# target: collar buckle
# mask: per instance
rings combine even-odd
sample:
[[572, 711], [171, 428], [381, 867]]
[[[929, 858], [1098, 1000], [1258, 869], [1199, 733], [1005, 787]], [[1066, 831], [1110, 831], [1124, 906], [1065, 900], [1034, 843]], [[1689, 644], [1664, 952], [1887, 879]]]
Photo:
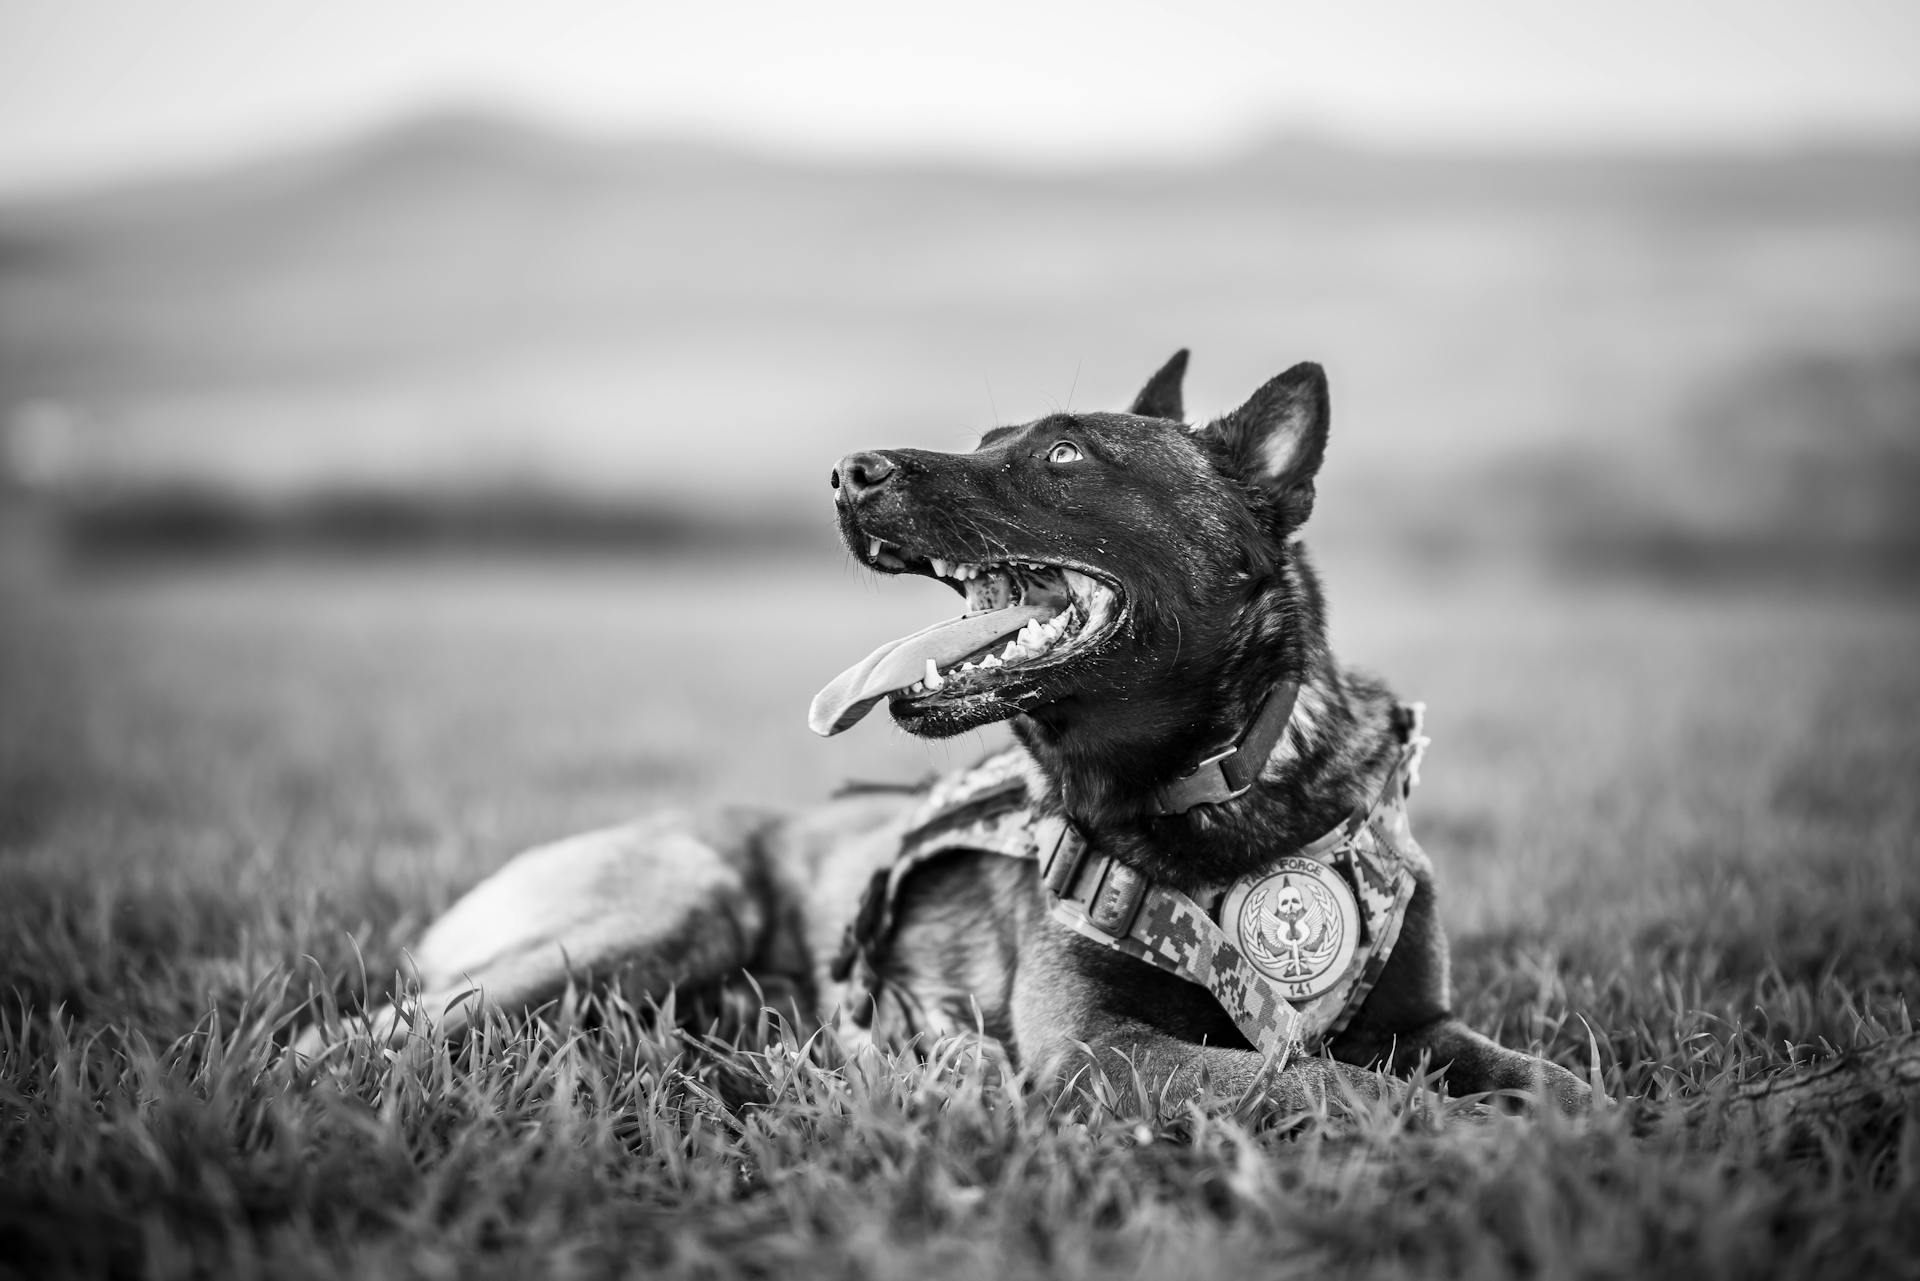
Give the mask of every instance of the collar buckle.
[[1252, 722], [1237, 741], [1202, 760], [1193, 770], [1154, 790], [1150, 813], [1160, 816], [1178, 815], [1202, 804], [1218, 804], [1241, 797], [1252, 789], [1266, 760], [1289, 722], [1299, 690], [1298, 682], [1285, 680], [1272, 688]]
[[1154, 796], [1156, 811], [1161, 814], [1178, 814], [1201, 804], [1215, 804], [1236, 799], [1250, 791], [1253, 785], [1251, 780], [1237, 787], [1228, 779], [1223, 763], [1234, 757], [1239, 748], [1230, 747], [1204, 759], [1190, 772], [1157, 789]]

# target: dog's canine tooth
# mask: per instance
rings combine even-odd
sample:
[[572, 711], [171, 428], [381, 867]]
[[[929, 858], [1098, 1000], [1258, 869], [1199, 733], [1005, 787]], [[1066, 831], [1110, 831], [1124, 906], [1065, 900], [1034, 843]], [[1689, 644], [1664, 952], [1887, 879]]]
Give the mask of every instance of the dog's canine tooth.
[[943, 578], [948, 577], [948, 562], [941, 557], [932, 557], [928, 562], [935, 576]]
[[869, 555], [871, 559], [877, 559], [886, 545], [884, 541], [878, 538], [870, 538], [869, 547]]
[[926, 675], [923, 683], [929, 691], [938, 691], [945, 684], [945, 679], [941, 676], [933, 659], [929, 657], [926, 661]]

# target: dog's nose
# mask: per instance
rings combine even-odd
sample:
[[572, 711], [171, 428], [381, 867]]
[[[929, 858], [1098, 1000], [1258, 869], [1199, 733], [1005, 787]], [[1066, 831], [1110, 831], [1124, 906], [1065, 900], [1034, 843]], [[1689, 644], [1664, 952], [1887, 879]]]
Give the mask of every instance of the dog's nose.
[[841, 490], [844, 497], [854, 500], [883, 485], [897, 471], [894, 462], [883, 454], [876, 452], [859, 452], [843, 458], [832, 474], [830, 481], [833, 487]]

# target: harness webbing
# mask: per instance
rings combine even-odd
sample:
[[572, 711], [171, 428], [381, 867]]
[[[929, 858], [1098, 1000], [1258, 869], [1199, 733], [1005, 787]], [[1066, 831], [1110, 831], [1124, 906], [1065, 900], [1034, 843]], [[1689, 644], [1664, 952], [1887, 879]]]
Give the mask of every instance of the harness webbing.
[[[1025, 754], [1014, 748], [935, 784], [916, 813], [894, 864], [874, 876], [832, 969], [838, 981], [855, 974], [871, 995], [880, 983], [880, 962], [893, 927], [893, 908], [904, 880], [933, 857], [960, 851], [983, 851], [1036, 862], [1053, 919], [1085, 937], [1207, 988], [1251, 1044], [1272, 1058], [1315, 1049], [1346, 1026], [1385, 967], [1426, 859], [1412, 836], [1405, 809], [1424, 748], [1420, 705], [1403, 705], [1394, 719], [1402, 750], [1375, 798], [1317, 841], [1272, 860], [1266, 869], [1194, 896], [1175, 890], [1091, 849], [1075, 827], [1062, 818], [1034, 814], [1027, 791]], [[1345, 961], [1288, 979], [1269, 972], [1311, 953], [1311, 944], [1344, 930], [1358, 930]], [[1289, 920], [1255, 895], [1299, 909]], [[1276, 936], [1264, 927], [1282, 927], [1281, 956], [1271, 946]], [[859, 1021], [874, 1008], [869, 1000], [855, 1007]], [[1351, 909], [1340, 908], [1341, 895], [1350, 895]], [[1247, 953], [1263, 953], [1266, 969]]]

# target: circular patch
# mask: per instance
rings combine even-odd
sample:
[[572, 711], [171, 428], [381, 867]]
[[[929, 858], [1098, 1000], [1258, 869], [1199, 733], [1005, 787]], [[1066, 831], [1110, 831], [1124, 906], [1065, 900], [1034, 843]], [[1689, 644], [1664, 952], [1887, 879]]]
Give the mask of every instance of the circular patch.
[[1361, 920], [1357, 901], [1342, 877], [1324, 865], [1306, 857], [1288, 856], [1268, 870], [1236, 881], [1223, 903], [1220, 923], [1244, 956], [1292, 1000], [1313, 999], [1334, 987], [1345, 974], [1359, 943]]

